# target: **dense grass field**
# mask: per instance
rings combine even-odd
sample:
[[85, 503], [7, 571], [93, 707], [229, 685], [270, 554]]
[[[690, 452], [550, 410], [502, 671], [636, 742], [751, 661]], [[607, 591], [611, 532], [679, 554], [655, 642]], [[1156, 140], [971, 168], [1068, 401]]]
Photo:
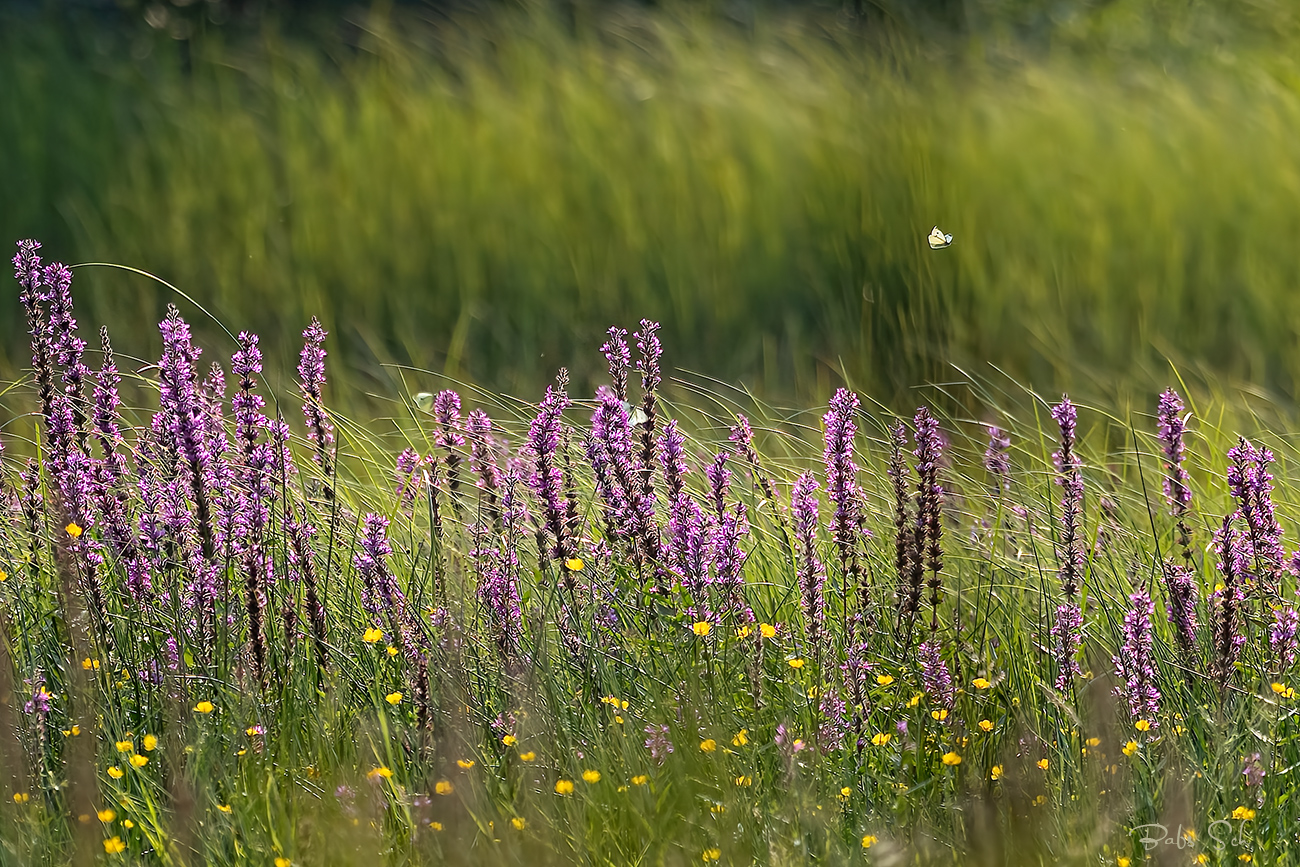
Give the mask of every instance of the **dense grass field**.
[[[308, 319], [297, 365], [264, 371], [257, 337], [241, 332], [233, 358], [199, 345], [177, 309], [162, 320], [156, 364], [123, 364], [78, 321], [70, 272], [21, 243], [14, 264], [31, 338], [31, 375], [7, 391], [0, 499], [0, 864], [742, 864], [1296, 864], [1297, 782], [1296, 444], [1242, 407], [1168, 389], [1156, 405], [1122, 411], [968, 383], [974, 417], [893, 416], [846, 388], [804, 412], [781, 412], [701, 384], [689, 405], [663, 400], [660, 326], [647, 320], [573, 352], [608, 367], [596, 394], [576, 391], [562, 369], [537, 403], [472, 391], [407, 394], [404, 418], [360, 426], [334, 411], [332, 335]], [[123, 405], [121, 381], [132, 382], [141, 399]]]
[[[333, 324], [342, 400], [370, 412], [362, 396], [402, 391], [390, 363], [415, 366], [517, 394], [534, 394], [562, 362], [588, 392], [601, 368], [577, 349], [612, 321], [660, 320], [674, 366], [746, 385], [763, 396], [824, 399], [846, 379], [900, 410], [915, 384], [1004, 370], [1020, 381], [1118, 402], [1153, 399], [1175, 363], [1198, 381], [1245, 381], [1287, 398], [1296, 384], [1297, 262], [1300, 109], [1299, 24], [1293, 3], [1270, 0], [1225, 4], [1123, 0], [1107, 3], [968, 2], [957, 30], [903, 16], [866, 18], [815, 8], [659, 8], [594, 4], [572, 21], [530, 5], [424, 21], [408, 8], [351, 17], [349, 27], [210, 27], [181, 42], [148, 27], [92, 26], [69, 13], [7, 12], [0, 33], [0, 201], [0, 237], [45, 237], [74, 261], [137, 262], [201, 300], [222, 319], [258, 330], [278, 370], [290, 369], [300, 323], [315, 314]], [[150, 328], [175, 296], [139, 276], [100, 270], [83, 275], [82, 308], [149, 355], [160, 347]], [[17, 307], [10, 302], [0, 361], [13, 374], [25, 366]], [[941, 257], [930, 254], [923, 237], [936, 222], [957, 239]]]

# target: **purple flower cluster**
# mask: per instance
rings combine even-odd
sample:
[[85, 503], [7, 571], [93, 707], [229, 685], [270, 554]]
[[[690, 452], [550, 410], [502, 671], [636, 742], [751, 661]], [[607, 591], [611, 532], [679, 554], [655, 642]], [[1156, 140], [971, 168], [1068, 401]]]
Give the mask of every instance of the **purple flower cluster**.
[[1005, 489], [1010, 487], [1010, 462], [1009, 453], [1011, 442], [1009, 435], [999, 427], [995, 425], [987, 425], [988, 442], [983, 460], [984, 466], [986, 470], [994, 480], [997, 487]]
[[1272, 499], [1272, 474], [1268, 469], [1274, 458], [1270, 450], [1258, 448], [1242, 436], [1237, 445], [1228, 451], [1229, 465], [1227, 476], [1229, 489], [1238, 506], [1238, 514], [1246, 526], [1246, 534], [1240, 552], [1247, 567], [1237, 576], [1248, 583], [1251, 577], [1263, 581], [1268, 588], [1276, 589], [1286, 558], [1282, 543], [1283, 530], [1277, 520]]
[[313, 458], [327, 479], [331, 476], [334, 444], [334, 430], [325, 408], [323, 393], [325, 382], [325, 359], [327, 354], [323, 347], [327, 333], [314, 316], [308, 327], [303, 333], [304, 343], [298, 368], [300, 387], [303, 399], [303, 411], [309, 438], [314, 447]]
[[938, 643], [932, 639], [921, 644], [917, 649], [918, 660], [921, 670], [923, 686], [931, 704], [941, 709], [950, 711], [955, 708], [955, 690], [949, 669], [942, 657]]
[[[824, 460], [826, 468], [827, 491], [834, 508], [830, 524], [832, 539], [836, 547], [846, 608], [850, 586], [855, 586], [858, 578], [858, 520], [861, 501], [857, 478], [858, 468], [854, 460], [854, 442], [857, 432], [856, 415], [860, 406], [858, 396], [847, 389], [839, 388], [831, 399], [828, 412], [823, 416], [824, 436]], [[859, 603], [859, 611], [864, 610], [865, 594]]]
[[1148, 592], [1141, 589], [1129, 596], [1131, 607], [1124, 615], [1122, 631], [1123, 641], [1118, 654], [1111, 658], [1119, 684], [1115, 693], [1126, 700], [1133, 720], [1145, 720], [1153, 727], [1158, 726], [1161, 694], [1156, 685], [1153, 628], [1154, 604]]
[[814, 648], [823, 649], [825, 625], [825, 602], [823, 594], [825, 571], [816, 550], [816, 536], [819, 523], [817, 492], [818, 484], [811, 473], [803, 473], [793, 488], [791, 510], [797, 547], [797, 576], [800, 600], [809, 644]]

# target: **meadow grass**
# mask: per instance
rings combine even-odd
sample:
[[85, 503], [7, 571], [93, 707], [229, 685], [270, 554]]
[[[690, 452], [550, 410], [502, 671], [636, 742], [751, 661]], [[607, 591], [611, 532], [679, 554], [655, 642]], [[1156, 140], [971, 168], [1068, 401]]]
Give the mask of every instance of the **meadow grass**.
[[[30, 248], [17, 258], [33, 326], [35, 370], [6, 393], [0, 580], [0, 863], [319, 864], [397, 863], [482, 864], [1140, 863], [1145, 855], [1191, 863], [1295, 863], [1295, 561], [1281, 546], [1295, 537], [1297, 445], [1269, 408], [1187, 394], [1187, 413], [1167, 411], [1160, 421], [1187, 420], [1185, 544], [1162, 487], [1174, 472], [1152, 408], [1080, 407], [1077, 433], [1062, 430], [1064, 400], [1040, 397], [1010, 381], [968, 380], [953, 405], [979, 404], [976, 415], [904, 419], [845, 390], [825, 409], [785, 410], [701, 379], [677, 383], [693, 400], [669, 404], [656, 394], [661, 360], [649, 322], [627, 349], [611, 334], [609, 382], [593, 398], [569, 401], [561, 379], [538, 404], [477, 392], [406, 395], [391, 419], [355, 424], [321, 403], [320, 333], [306, 342], [295, 391], [267, 389], [247, 335], [236, 359], [197, 353], [176, 311], [163, 324], [165, 350], [156, 366], [133, 371], [140, 402], [118, 409], [101, 354], [78, 345], [67, 271], [33, 269]], [[1185, 648], [1167, 621], [1169, 577], [1186, 565], [1199, 629]], [[1133, 658], [1161, 695], [1149, 713], [1114, 691], [1134, 679]], [[1070, 603], [1083, 613], [1079, 648], [1063, 653], [1053, 629]], [[991, 422], [1009, 434], [1005, 471], [985, 456]], [[1134, 625], [1132, 595], [1145, 588], [1157, 603], [1149, 626]], [[1214, 533], [1231, 514], [1239, 559], [1220, 556]], [[677, 475], [672, 421], [682, 429], [683, 495], [671, 498]], [[924, 579], [918, 612], [899, 611], [909, 581]], [[649, 466], [633, 403], [654, 421]], [[1272, 457], [1235, 456], [1242, 434]], [[229, 392], [205, 367], [210, 359], [231, 373]], [[1067, 496], [1075, 466], [1082, 484], [1082, 509]], [[1078, 562], [1077, 596], [1065, 594], [1069, 562]]]
[[[1196, 375], [1246, 381], [1288, 396], [1296, 379], [1296, 200], [1300, 179], [1295, 13], [1285, 2], [1231, 7], [1130, 0], [1097, 8], [1063, 5], [1054, 18], [1033, 4], [970, 4], [965, 29], [954, 35], [802, 11], [760, 10], [746, 25], [710, 10], [603, 7], [571, 23], [535, 7], [422, 23], [401, 11], [360, 18], [360, 37], [304, 39], [301, 31], [212, 32], [180, 45], [162, 35], [19, 18], [4, 34], [0, 79], [13, 83], [0, 123], [0, 144], [3, 235], [54, 239], [78, 261], [143, 262], [229, 320], [257, 329], [278, 362], [291, 359], [297, 324], [314, 313], [333, 323], [347, 400], [395, 391], [390, 363], [408, 364], [515, 393], [532, 393], [609, 322], [649, 316], [664, 324], [675, 363], [769, 395], [825, 399], [838, 382], [851, 381], [894, 405], [914, 383], [950, 379], [952, 364], [983, 378], [993, 365], [1022, 381], [1115, 401], [1151, 398], [1168, 376], [1167, 359]], [[82, 307], [143, 347], [170, 294], [122, 272], [85, 275]], [[9, 319], [1, 353], [10, 372], [23, 367], [18, 319]], [[935, 222], [957, 238], [950, 249], [932, 253], [923, 239]], [[575, 384], [592, 384], [599, 366], [574, 360]]]

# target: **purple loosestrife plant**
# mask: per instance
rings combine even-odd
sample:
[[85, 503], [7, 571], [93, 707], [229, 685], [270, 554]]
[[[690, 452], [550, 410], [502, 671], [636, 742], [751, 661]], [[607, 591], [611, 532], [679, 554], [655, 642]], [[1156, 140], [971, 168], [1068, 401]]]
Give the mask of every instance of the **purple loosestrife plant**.
[[168, 429], [169, 438], [178, 455], [195, 512], [195, 523], [204, 559], [212, 561], [216, 552], [211, 499], [208, 486], [211, 457], [206, 439], [206, 426], [202, 406], [197, 390], [196, 362], [200, 351], [193, 346], [189, 327], [173, 305], [160, 325], [163, 341], [163, 353], [159, 363], [160, 401]]
[[482, 493], [485, 510], [495, 527], [500, 531], [502, 524], [502, 509], [500, 503], [501, 475], [497, 458], [500, 445], [492, 434], [492, 421], [483, 409], [476, 409], [469, 413], [467, 420], [467, 438], [471, 449], [470, 464], [477, 477], [477, 485]]
[[655, 457], [655, 436], [658, 408], [657, 392], [661, 383], [660, 362], [663, 348], [657, 335], [659, 324], [642, 318], [640, 331], [635, 335], [638, 352], [637, 368], [641, 374], [642, 396], [641, 408], [644, 419], [639, 427], [641, 449], [638, 462], [640, 473], [640, 494], [643, 507], [653, 508], [654, 501], [653, 472]]
[[717, 593], [722, 602], [723, 613], [735, 616], [746, 622], [753, 621], [752, 611], [745, 602], [743, 568], [748, 554], [741, 548], [741, 542], [750, 532], [744, 503], [736, 503], [733, 509], [723, 514], [713, 529], [714, 574]]
[[825, 569], [817, 553], [816, 537], [819, 524], [819, 507], [816, 494], [818, 483], [812, 474], [805, 472], [796, 481], [792, 494], [791, 513], [797, 549], [796, 562], [800, 604], [804, 617], [807, 640], [820, 659], [824, 649], [825, 629], [825, 602], [824, 597]]
[[1248, 568], [1239, 577], [1244, 585], [1248, 585], [1250, 575], [1262, 582], [1274, 595], [1278, 593], [1280, 577], [1286, 559], [1281, 540], [1283, 532], [1277, 520], [1272, 499], [1272, 475], [1268, 468], [1273, 461], [1273, 455], [1269, 449], [1258, 449], [1248, 440], [1242, 437], [1236, 446], [1228, 451], [1229, 465], [1227, 479], [1230, 491], [1238, 506], [1238, 513], [1246, 524], [1246, 538], [1242, 553]]
[[983, 459], [984, 467], [994, 481], [995, 488], [1001, 490], [1010, 489], [1010, 466], [1009, 453], [1011, 442], [1009, 435], [999, 427], [995, 425], [987, 425], [988, 444]]
[[391, 549], [388, 537], [389, 520], [371, 512], [364, 520], [360, 548], [355, 556], [355, 566], [363, 581], [363, 606], [377, 624], [385, 619], [400, 651], [409, 651], [414, 643], [407, 621], [405, 597], [388, 565]]
[[1158, 420], [1158, 438], [1163, 453], [1165, 473], [1163, 481], [1163, 491], [1175, 519], [1178, 533], [1178, 543], [1182, 550], [1185, 564], [1190, 567], [1192, 559], [1191, 538], [1187, 518], [1192, 498], [1189, 475], [1183, 466], [1185, 458], [1185, 442], [1186, 424], [1190, 414], [1184, 414], [1185, 408], [1180, 396], [1173, 389], [1168, 389], [1159, 396], [1157, 416]]
[[21, 287], [20, 300], [24, 308], [31, 340], [32, 364], [41, 408], [40, 412], [45, 421], [47, 440], [53, 447], [53, 442], [48, 439], [53, 411], [54, 387], [54, 350], [51, 330], [44, 310], [50, 294], [44, 285], [40, 257], [36, 252], [41, 247], [40, 243], [33, 240], [18, 241], [18, 251], [14, 257], [15, 277]]
[[938, 423], [927, 408], [921, 406], [914, 417], [916, 449], [914, 453], [918, 478], [916, 527], [917, 538], [913, 549], [919, 557], [923, 556], [925, 569], [930, 573], [929, 584], [932, 618], [931, 629], [932, 633], [938, 629], [938, 610], [941, 598], [942, 578], [942, 511], [944, 491], [938, 475], [943, 455], [944, 444]]
[[1157, 726], [1162, 695], [1156, 685], [1158, 679], [1155, 664], [1153, 630], [1154, 604], [1147, 590], [1141, 589], [1129, 596], [1131, 606], [1124, 616], [1122, 630], [1123, 640], [1118, 654], [1111, 658], [1119, 684], [1116, 688], [1116, 695], [1126, 700], [1133, 720], [1145, 720], [1153, 727]]
[[900, 632], [910, 638], [920, 605], [921, 593], [920, 570], [913, 570], [913, 559], [920, 563], [919, 552], [913, 552], [916, 539], [910, 514], [909, 472], [905, 457], [907, 442], [906, 429], [902, 421], [895, 421], [889, 428], [890, 449], [887, 473], [890, 479], [894, 500], [895, 566], [897, 577], [897, 603]]
[[685, 477], [689, 469], [685, 460], [685, 436], [680, 432], [676, 419], [671, 419], [666, 422], [658, 443], [659, 458], [665, 484], [666, 495], [669, 503], [676, 503], [684, 490]]
[[716, 517], [721, 520], [726, 511], [726, 501], [730, 490], [732, 475], [726, 464], [732, 455], [728, 452], [724, 451], [718, 453], [706, 471], [706, 476], [710, 484], [710, 499]]
[[712, 615], [707, 606], [707, 593], [713, 556], [713, 540], [711, 524], [698, 503], [689, 493], [683, 492], [674, 504], [670, 514], [669, 526], [670, 550], [673, 564], [691, 601], [686, 616], [710, 619]]
[[[824, 431], [824, 460], [826, 468], [827, 491], [834, 509], [830, 524], [832, 539], [836, 547], [842, 584], [844, 615], [847, 623], [849, 588], [856, 585], [858, 566], [857, 524], [859, 503], [856, 465], [854, 461], [854, 441], [857, 431], [855, 417], [859, 407], [858, 396], [847, 389], [839, 388], [831, 399], [828, 411], [823, 417]], [[859, 611], [865, 610], [866, 598], [864, 592], [859, 600]]]
[[323, 345], [328, 332], [324, 330], [317, 318], [313, 317], [307, 329], [303, 333], [304, 345], [301, 351], [298, 369], [304, 416], [308, 438], [313, 446], [312, 456], [325, 478], [324, 492], [327, 499], [333, 499], [332, 477], [333, 473], [334, 429], [325, 407], [323, 392], [326, 380], [325, 364], [326, 352]]
[[761, 466], [759, 456], [755, 447], [752, 427], [747, 417], [742, 414], [737, 414], [737, 423], [729, 430], [729, 441], [735, 445], [748, 464], [753, 478], [770, 506], [781, 532], [788, 542], [789, 534], [774, 485]]
[[1195, 575], [1188, 566], [1169, 563], [1165, 568], [1165, 574], [1167, 597], [1167, 619], [1174, 628], [1175, 638], [1185, 665], [1190, 669], [1194, 669], [1196, 664], [1196, 638], [1198, 627], [1196, 607], [1196, 586]]
[[573, 590], [573, 580], [566, 563], [573, 555], [572, 541], [569, 537], [565, 511], [563, 480], [559, 454], [563, 414], [570, 404], [567, 395], [557, 388], [548, 387], [538, 412], [530, 426], [527, 450], [532, 462], [532, 471], [529, 477], [529, 486], [542, 508], [545, 527], [554, 541], [550, 553], [565, 576], [570, 596]]
[[459, 475], [459, 466], [462, 460], [458, 450], [465, 445], [461, 415], [461, 399], [457, 392], [450, 390], [443, 390], [434, 398], [433, 413], [435, 421], [434, 432], [435, 445], [443, 451], [447, 477], [448, 491], [454, 510], [458, 513], [460, 508], [459, 497], [460, 480]]
[[1084, 486], [1080, 460], [1077, 454], [1077, 410], [1066, 395], [1052, 408], [1051, 413], [1060, 430], [1060, 448], [1052, 455], [1058, 473], [1056, 483], [1062, 488], [1061, 511], [1061, 532], [1059, 548], [1059, 571], [1064, 601], [1058, 606], [1052, 628], [1053, 650], [1058, 666], [1057, 689], [1064, 692], [1069, 690], [1080, 671], [1076, 656], [1082, 644], [1083, 616], [1077, 598], [1086, 563], [1081, 526], [1083, 511]]
[[1213, 630], [1214, 651], [1211, 671], [1224, 696], [1235, 671], [1235, 665], [1245, 638], [1239, 631], [1240, 608], [1242, 601], [1240, 582], [1247, 568], [1246, 539], [1242, 530], [1234, 525], [1234, 514], [1224, 517], [1222, 527], [1215, 533], [1215, 546], [1218, 556], [1218, 568], [1223, 579], [1222, 584], [1211, 596], [1211, 609], [1214, 617]]
[[951, 711], [955, 708], [955, 691], [950, 672], [947, 665], [942, 658], [938, 643], [932, 638], [918, 646], [917, 651], [919, 664], [921, 669], [923, 686], [931, 704], [935, 705], [940, 709]]
[[423, 462], [419, 454], [412, 448], [407, 447], [397, 458], [395, 468], [396, 495], [401, 512], [410, 520], [413, 516], [415, 499], [419, 491], [422, 479], [417, 475]]
[[77, 336], [77, 323], [73, 311], [73, 299], [71, 291], [72, 272], [61, 263], [52, 263], [43, 268], [43, 282], [47, 288], [49, 300], [50, 328], [57, 365], [62, 368], [63, 389], [72, 417], [75, 447], [84, 452], [87, 450], [89, 405], [85, 394], [86, 382], [91, 374], [83, 360], [86, 343]]
[[1274, 609], [1269, 638], [1270, 648], [1275, 662], [1276, 670], [1280, 673], [1294, 666], [1297, 654], [1297, 640], [1300, 635], [1300, 614], [1293, 605]]
[[628, 400], [628, 371], [631, 365], [631, 355], [626, 339], [628, 332], [624, 329], [611, 326], [608, 330], [609, 338], [600, 350], [607, 360], [614, 394], [618, 400], [625, 402]]

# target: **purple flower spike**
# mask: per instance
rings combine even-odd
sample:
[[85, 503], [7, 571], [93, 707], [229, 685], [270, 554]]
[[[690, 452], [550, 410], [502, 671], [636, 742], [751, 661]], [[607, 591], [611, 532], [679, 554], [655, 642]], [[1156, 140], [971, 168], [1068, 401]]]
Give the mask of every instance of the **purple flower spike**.
[[818, 556], [816, 548], [816, 535], [819, 522], [817, 492], [818, 483], [811, 473], [802, 473], [793, 488], [791, 508], [798, 557], [797, 576], [808, 641], [815, 648], [821, 647], [825, 629], [825, 604], [823, 590], [825, 579], [825, 569]]
[[659, 457], [665, 483], [666, 492], [670, 503], [675, 503], [684, 490], [684, 478], [688, 471], [684, 450], [685, 438], [678, 428], [677, 421], [674, 419], [667, 422], [659, 439]]
[[1010, 468], [1009, 451], [1011, 443], [1009, 435], [996, 425], [987, 425], [988, 443], [984, 456], [984, 466], [995, 482], [996, 486], [1005, 489], [1010, 488]]
[[706, 475], [710, 483], [711, 502], [716, 516], [720, 521], [726, 510], [726, 501], [731, 485], [732, 474], [725, 464], [731, 457], [731, 453], [723, 451], [718, 453], [706, 471]]
[[[327, 334], [317, 318], [313, 317], [311, 323], [303, 333], [304, 342], [298, 369], [303, 400], [303, 412], [308, 431], [308, 438], [314, 445], [313, 458], [328, 481], [332, 473], [332, 458], [334, 443], [334, 429], [326, 411], [323, 396], [323, 389], [326, 380], [325, 367], [326, 350], [322, 347]], [[332, 497], [332, 490], [326, 481], [326, 497]]]
[[530, 427], [528, 449], [534, 468], [529, 478], [529, 485], [543, 509], [546, 527], [554, 541], [551, 554], [561, 566], [572, 556], [572, 545], [568, 536], [563, 487], [563, 473], [561, 469], [559, 452], [561, 439], [562, 416], [569, 404], [568, 396], [559, 389], [548, 387], [538, 412]]
[[1131, 608], [1125, 613], [1122, 628], [1123, 642], [1118, 655], [1111, 657], [1119, 683], [1115, 694], [1127, 700], [1132, 718], [1136, 720], [1145, 720], [1153, 727], [1157, 727], [1161, 695], [1156, 685], [1157, 677], [1154, 660], [1152, 619], [1154, 615], [1154, 604], [1146, 590], [1139, 590], [1130, 596]]
[[608, 331], [609, 340], [601, 346], [601, 351], [606, 357], [613, 386], [614, 393], [620, 401], [626, 402], [628, 398], [628, 370], [631, 364], [631, 355], [626, 339], [628, 332], [624, 329], [610, 327]]
[[445, 452], [444, 458], [447, 472], [448, 491], [454, 507], [459, 511], [459, 490], [460, 486], [459, 469], [461, 458], [457, 450], [465, 445], [461, 415], [461, 398], [455, 390], [442, 390], [434, 399], [433, 412], [435, 423], [434, 436], [435, 444]]
[[922, 674], [923, 685], [930, 702], [939, 708], [951, 711], [955, 706], [955, 691], [949, 670], [941, 655], [937, 642], [931, 640], [921, 644], [917, 651]]
[[[858, 396], [847, 389], [839, 388], [831, 399], [828, 412], [824, 416], [824, 454], [828, 494], [835, 509], [830, 525], [832, 537], [837, 550], [846, 603], [850, 586], [856, 583], [858, 568], [857, 534], [858, 512], [860, 502], [857, 478], [858, 469], [854, 461], [854, 441], [857, 431], [855, 417], [859, 407]], [[865, 598], [860, 601], [860, 607], [865, 604]]]
[[1082, 579], [1086, 563], [1080, 523], [1082, 518], [1084, 493], [1081, 463], [1076, 452], [1077, 409], [1064, 395], [1062, 401], [1051, 409], [1052, 418], [1059, 424], [1061, 446], [1053, 455], [1058, 474], [1057, 483], [1063, 490], [1061, 505], [1060, 575], [1064, 594], [1069, 601], [1077, 595], [1079, 584]]

